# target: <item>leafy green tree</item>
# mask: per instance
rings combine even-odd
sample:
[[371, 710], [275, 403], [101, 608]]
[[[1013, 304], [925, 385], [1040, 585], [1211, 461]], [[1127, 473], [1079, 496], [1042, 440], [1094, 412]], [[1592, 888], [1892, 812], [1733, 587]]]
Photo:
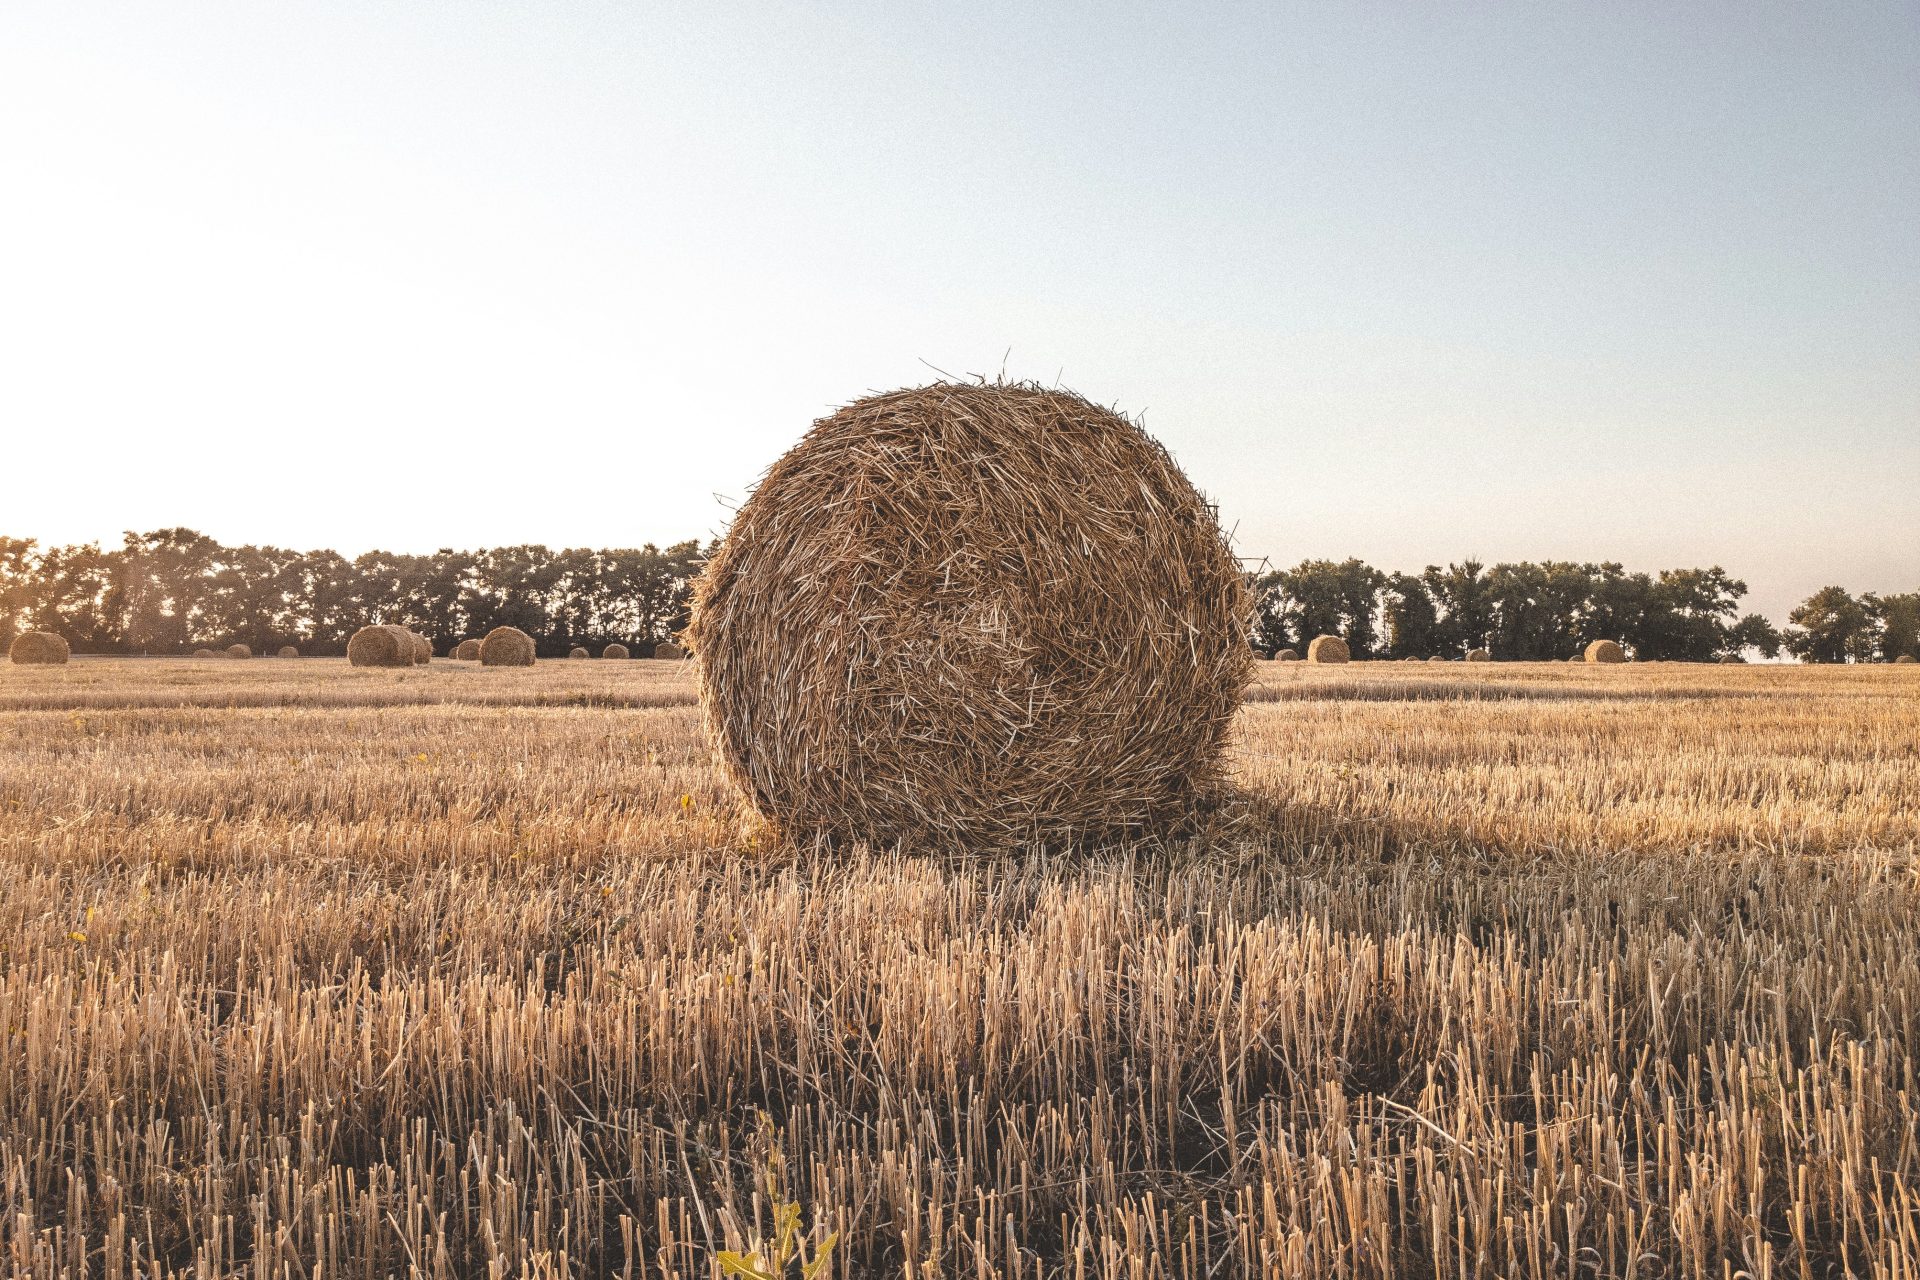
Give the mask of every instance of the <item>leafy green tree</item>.
[[1782, 635], [1763, 615], [1749, 613], [1744, 616], [1730, 628], [1728, 633], [1729, 645], [1727, 652], [1729, 656], [1738, 655], [1749, 649], [1757, 650], [1763, 657], [1770, 659], [1779, 657], [1782, 647]]
[[1485, 646], [1494, 624], [1493, 607], [1482, 563], [1472, 558], [1442, 568], [1432, 565], [1425, 567], [1422, 577], [1439, 613], [1437, 633], [1440, 653], [1458, 658], [1471, 649]]
[[1386, 655], [1393, 658], [1432, 657], [1440, 651], [1441, 640], [1438, 610], [1423, 578], [1396, 571], [1387, 577], [1384, 587], [1382, 617], [1385, 631]]
[[1792, 611], [1784, 638], [1787, 648], [1803, 661], [1819, 663], [1871, 661], [1878, 647], [1877, 629], [1871, 607], [1839, 586], [1827, 586], [1814, 593]]
[[1258, 602], [1260, 621], [1256, 637], [1279, 636], [1281, 645], [1301, 649], [1317, 635], [1328, 634], [1343, 637], [1355, 658], [1375, 656], [1379, 647], [1376, 621], [1385, 575], [1356, 558], [1340, 562], [1313, 560], [1264, 576]]
[[1706, 569], [1663, 570], [1647, 592], [1646, 603], [1636, 641], [1636, 654], [1645, 659], [1705, 662], [1733, 653], [1738, 647], [1732, 642], [1731, 627], [1741, 599], [1747, 594], [1746, 584], [1729, 576], [1719, 565]]
[[31, 629], [38, 596], [40, 580], [36, 540], [0, 536], [0, 645], [9, 644], [18, 635]]
[[1920, 657], [1920, 591], [1879, 596], [1869, 595], [1863, 598], [1879, 623], [1878, 658], [1890, 662], [1904, 656]]

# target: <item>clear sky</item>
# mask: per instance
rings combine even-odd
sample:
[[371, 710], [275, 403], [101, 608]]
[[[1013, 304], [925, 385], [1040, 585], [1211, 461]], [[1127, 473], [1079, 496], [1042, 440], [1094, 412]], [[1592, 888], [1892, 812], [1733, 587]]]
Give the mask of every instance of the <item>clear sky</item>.
[[61, 542], [184, 523], [221, 539], [356, 551], [498, 544], [631, 545], [718, 532], [727, 507], [815, 417], [844, 400], [952, 371], [1058, 381], [1144, 418], [1237, 526], [1240, 549], [1278, 561], [1357, 554], [1389, 570], [1460, 558], [1617, 558], [1638, 569], [1722, 562], [1775, 618], [1815, 587], [1920, 588], [1920, 5], [1816, 4], [1219, 5], [456, 3], [104, 4], [10, 0], [0, 10], [0, 532]]

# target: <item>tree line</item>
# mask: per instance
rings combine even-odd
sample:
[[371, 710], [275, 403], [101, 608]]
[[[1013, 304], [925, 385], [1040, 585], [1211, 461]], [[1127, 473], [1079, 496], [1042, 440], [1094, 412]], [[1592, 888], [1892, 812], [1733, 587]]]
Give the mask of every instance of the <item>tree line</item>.
[[82, 653], [170, 654], [243, 643], [262, 653], [290, 643], [311, 654], [341, 654], [354, 630], [371, 623], [398, 623], [433, 639], [441, 652], [460, 638], [483, 635], [496, 626], [514, 626], [533, 636], [542, 655], [564, 655], [573, 647], [622, 642], [643, 656], [686, 624], [691, 585], [709, 551], [695, 542], [617, 550], [551, 549], [537, 544], [409, 556], [374, 550], [350, 560], [331, 550], [297, 552], [269, 546], [226, 546], [191, 529], [179, 528], [126, 534], [118, 549], [92, 543], [42, 548], [32, 540], [0, 537], [0, 637], [35, 629], [57, 632]]
[[1255, 648], [1271, 653], [1288, 647], [1300, 653], [1317, 634], [1341, 635], [1356, 658], [1457, 658], [1482, 647], [1501, 660], [1547, 660], [1574, 657], [1595, 639], [1618, 640], [1638, 660], [1695, 661], [1778, 656], [1783, 648], [1805, 662], [1888, 661], [1920, 649], [1920, 592], [1856, 598], [1840, 587], [1825, 587], [1795, 609], [1783, 630], [1759, 614], [1739, 611], [1748, 586], [1718, 566], [1629, 573], [1618, 563], [1518, 562], [1487, 565], [1475, 560], [1426, 567], [1421, 573], [1383, 572], [1359, 560], [1313, 560], [1256, 576]]
[[[692, 582], [712, 548], [693, 541], [631, 549], [551, 549], [539, 544], [408, 556], [375, 550], [350, 560], [330, 550], [297, 552], [269, 546], [229, 547], [188, 528], [126, 534], [117, 549], [95, 543], [44, 547], [32, 540], [0, 537], [0, 640], [30, 629], [57, 632], [79, 652], [171, 654], [244, 642], [260, 653], [290, 643], [312, 654], [340, 654], [354, 630], [370, 623], [399, 623], [447, 645], [505, 624], [524, 630], [549, 657], [618, 641], [643, 655], [686, 625]], [[1460, 657], [1479, 647], [1504, 660], [1572, 657], [1595, 639], [1616, 639], [1640, 660], [1704, 661], [1785, 651], [1812, 662], [1884, 661], [1920, 652], [1920, 591], [1882, 596], [1825, 586], [1794, 610], [1785, 629], [1738, 607], [1748, 588], [1720, 567], [1628, 573], [1619, 563], [1521, 562], [1486, 565], [1470, 559], [1409, 575], [1350, 560], [1314, 560], [1252, 576], [1257, 608], [1251, 643], [1262, 652], [1304, 648], [1318, 634], [1340, 635], [1357, 658]]]

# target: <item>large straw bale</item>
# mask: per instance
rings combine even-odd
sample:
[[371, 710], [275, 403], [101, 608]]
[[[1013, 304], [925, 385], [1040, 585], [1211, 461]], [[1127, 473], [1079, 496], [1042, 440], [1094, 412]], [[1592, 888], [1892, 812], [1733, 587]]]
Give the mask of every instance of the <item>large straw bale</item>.
[[1610, 639], [1595, 640], [1587, 646], [1584, 655], [1585, 662], [1592, 664], [1602, 664], [1623, 663], [1628, 660], [1620, 643]]
[[535, 643], [527, 633], [511, 626], [503, 626], [491, 630], [482, 642], [480, 662], [485, 666], [532, 666], [535, 662]]
[[412, 634], [402, 627], [394, 625], [372, 625], [358, 629], [348, 641], [347, 654], [350, 665], [368, 667], [407, 667], [415, 664], [415, 648]]
[[70, 646], [64, 638], [55, 633], [40, 631], [28, 631], [16, 637], [10, 645], [9, 656], [12, 663], [24, 665], [58, 665], [67, 663], [71, 656]]
[[1347, 663], [1351, 660], [1350, 649], [1341, 637], [1330, 635], [1320, 635], [1309, 643], [1306, 661], [1317, 664], [1338, 664]]
[[687, 652], [680, 644], [669, 641], [656, 644], [653, 653], [653, 658], [667, 660], [681, 660], [686, 658]]
[[955, 848], [1073, 844], [1095, 836], [1123, 838], [1162, 830], [1221, 779], [1224, 739], [1252, 669], [1247, 586], [1213, 513], [1160, 445], [1135, 424], [1070, 393], [1029, 385], [936, 385], [865, 398], [822, 420], [765, 475], [696, 586], [692, 638], [706, 723], [725, 767], [759, 812], [792, 837]]
[[224, 650], [226, 656], [231, 659], [250, 659], [254, 656], [249, 646], [243, 643], [234, 643]]
[[464, 661], [480, 661], [482, 646], [482, 641], [476, 638], [468, 638], [460, 641], [453, 651], [451, 656], [457, 660]]
[[1274, 661], [1281, 662], [1296, 662], [1301, 660], [1298, 652], [1290, 648], [1284, 648], [1277, 651], [1274, 656]]
[[1472, 663], [1491, 662], [1490, 651], [1484, 648], [1476, 648], [1469, 651], [1466, 655], [1465, 661]]
[[284, 645], [277, 650], [277, 657], [285, 659], [296, 658], [300, 656], [299, 650], [294, 645]]
[[623, 660], [630, 658], [630, 652], [625, 645], [617, 643], [610, 643], [604, 647], [601, 655], [602, 659], [618, 659]]

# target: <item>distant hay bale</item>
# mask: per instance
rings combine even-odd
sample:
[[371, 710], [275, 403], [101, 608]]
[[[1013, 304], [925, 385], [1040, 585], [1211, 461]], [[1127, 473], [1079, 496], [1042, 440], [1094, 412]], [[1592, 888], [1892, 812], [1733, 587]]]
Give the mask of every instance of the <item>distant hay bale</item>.
[[416, 632], [408, 631], [413, 645], [413, 660], [416, 665], [423, 665], [429, 663], [433, 656], [433, 644], [422, 635]]
[[491, 630], [482, 642], [480, 662], [485, 666], [531, 666], [535, 664], [535, 645], [533, 639], [518, 628], [503, 626]]
[[1300, 655], [1293, 648], [1284, 648], [1277, 651], [1274, 656], [1274, 661], [1281, 662], [1295, 662], [1300, 661]]
[[460, 641], [453, 651], [452, 657], [460, 661], [479, 661], [482, 653], [482, 641], [473, 637]]
[[1172, 824], [1221, 779], [1226, 735], [1252, 670], [1249, 592], [1213, 513], [1163, 448], [1132, 422], [1070, 393], [1028, 385], [937, 385], [865, 398], [818, 422], [769, 472], [745, 504], [696, 587], [691, 637], [707, 726], [723, 763], [761, 815], [792, 838], [972, 849], [1136, 837]]
[[210, 659], [220, 656], [214, 651], [207, 648], [200, 648], [195, 650], [192, 656], [197, 659]]
[[1584, 655], [1584, 661], [1591, 664], [1602, 664], [1623, 663], [1628, 660], [1622, 647], [1618, 642], [1608, 639], [1594, 641], [1587, 646]]
[[254, 656], [249, 646], [243, 643], [236, 643], [227, 647], [224, 652], [229, 659], [250, 659]]
[[681, 660], [687, 656], [686, 650], [681, 646], [669, 640], [655, 645], [653, 655], [655, 659], [674, 660]]
[[1900, 655], [1893, 660], [1896, 665], [1904, 665], [1915, 664], [1917, 660], [1915, 655], [1908, 653]]
[[1408, 656], [1403, 659], [1403, 662], [1416, 663], [1422, 660], [1416, 656]]
[[1308, 646], [1307, 662], [1315, 664], [1341, 664], [1350, 662], [1351, 656], [1347, 643], [1341, 637], [1330, 635], [1322, 635], [1315, 638]]
[[624, 644], [610, 643], [604, 647], [601, 655], [602, 659], [627, 659], [631, 656], [628, 649]]
[[350, 639], [346, 650], [350, 665], [362, 667], [407, 667], [415, 665], [416, 648], [412, 634], [403, 627], [387, 624], [379, 624], [360, 628]]
[[64, 638], [54, 633], [39, 631], [30, 631], [17, 636], [10, 645], [9, 655], [12, 663], [23, 665], [59, 665], [67, 663], [71, 656], [70, 646]]
[[590, 659], [591, 655], [588, 649], [576, 646], [571, 649], [568, 655], [570, 659], [576, 659], [581, 660]]
[[1427, 662], [1432, 663], [1444, 662], [1448, 660], [1442, 655], [1433, 655], [1426, 659]]
[[285, 645], [278, 649], [277, 653], [277, 657], [284, 659], [298, 658], [300, 655], [299, 650], [294, 645]]
[[1482, 648], [1476, 648], [1469, 651], [1466, 655], [1465, 661], [1472, 663], [1491, 662], [1491, 656], [1489, 650]]
[[1727, 654], [1722, 656], [1717, 660], [1721, 665], [1736, 664], [1744, 664], [1746, 660], [1741, 656], [1737, 654]]

